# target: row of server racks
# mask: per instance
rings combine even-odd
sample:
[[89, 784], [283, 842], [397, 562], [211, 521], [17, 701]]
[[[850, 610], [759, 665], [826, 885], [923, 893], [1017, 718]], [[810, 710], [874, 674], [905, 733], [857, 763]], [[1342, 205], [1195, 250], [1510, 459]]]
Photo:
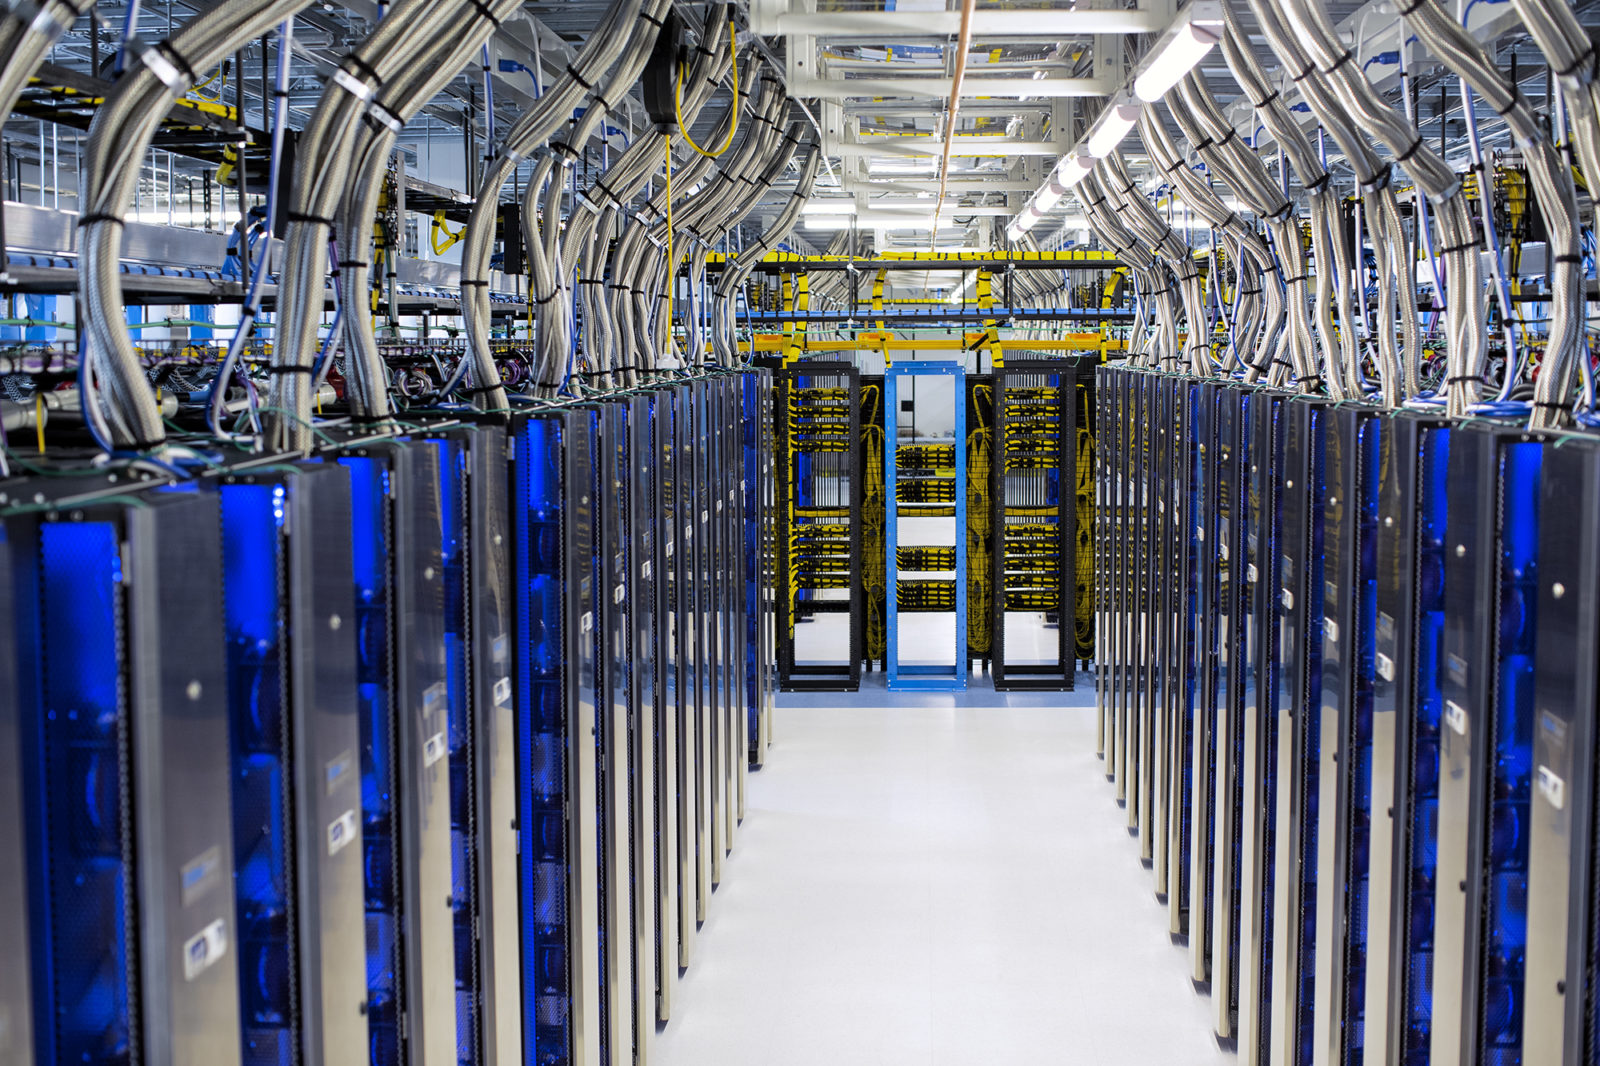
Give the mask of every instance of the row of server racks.
[[310, 457], [229, 463], [191, 480], [141, 481], [109, 474], [39, 477], [0, 488], [0, 930], [0, 1061], [10, 1066], [313, 1066], [464, 1066], [646, 1063], [744, 812], [747, 769], [762, 762], [770, 734], [775, 626], [766, 552], [774, 537], [770, 375], [756, 371], [696, 378], [601, 400], [533, 407], [499, 420], [424, 419], [400, 438], [334, 434]]
[[[777, 593], [779, 687], [791, 691], [855, 691], [865, 670], [888, 667], [890, 502], [924, 515], [958, 515], [966, 551], [966, 628], [957, 656], [966, 668], [987, 669], [997, 689], [1071, 690], [1079, 664], [1094, 658], [1093, 539], [1095, 504], [1093, 480], [1094, 378], [1087, 365], [1071, 358], [1018, 361], [962, 380], [964, 439], [957, 442], [965, 472], [955, 487], [961, 502], [910, 500], [904, 478], [895, 486], [901, 500], [888, 499], [898, 413], [886, 404], [885, 375], [862, 374], [853, 363], [819, 359], [774, 364], [778, 474]], [[1029, 658], [1008, 649], [1006, 633], [1028, 614], [1043, 615], [1055, 631], [1052, 653]], [[954, 592], [944, 587], [937, 598], [920, 594], [930, 582], [899, 578], [898, 610], [953, 611]], [[841, 650], [826, 658], [806, 654], [799, 627], [818, 623], [842, 627]], [[894, 570], [949, 571], [946, 560], [898, 551]], [[943, 449], [940, 470], [957, 466]]]
[[1564, 1064], [1593, 1063], [1600, 1049], [1595, 973], [1600, 952], [1600, 820], [1596, 813], [1597, 673], [1600, 669], [1600, 438], [1328, 401], [1227, 382], [1108, 366], [1098, 370], [1097, 531], [1097, 744], [1177, 937], [1186, 937], [1191, 979], [1210, 988], [1216, 1035], [1252, 1064]]

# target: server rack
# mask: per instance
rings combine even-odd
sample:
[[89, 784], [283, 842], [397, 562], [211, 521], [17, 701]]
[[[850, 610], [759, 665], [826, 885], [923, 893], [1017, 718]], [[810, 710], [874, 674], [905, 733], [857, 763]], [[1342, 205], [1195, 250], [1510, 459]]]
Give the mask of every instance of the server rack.
[[515, 932], [517, 922], [514, 718], [511, 673], [506, 431], [502, 425], [486, 424], [444, 426], [417, 434], [436, 454], [441, 486], [441, 562], [443, 575], [450, 797], [452, 902], [456, 968], [457, 1061], [492, 1063], [522, 1044]]
[[1113, 368], [1103, 365], [1095, 367], [1096, 393], [1094, 411], [1095, 431], [1099, 446], [1096, 450], [1094, 487], [1097, 518], [1093, 534], [1096, 580], [1094, 592], [1095, 625], [1099, 644], [1094, 666], [1096, 719], [1095, 752], [1103, 761], [1106, 757], [1108, 732], [1107, 725], [1111, 698], [1109, 670], [1111, 604], [1114, 595], [1115, 575], [1110, 563], [1111, 518], [1110, 501], [1113, 492], [1115, 451], [1110, 436], [1113, 419], [1111, 404]]
[[585, 410], [598, 443], [592, 484], [597, 516], [595, 566], [599, 608], [594, 635], [600, 670], [600, 707], [596, 735], [598, 854], [601, 1037], [600, 1062], [623, 1062], [643, 1053], [636, 1043], [635, 935], [634, 896], [632, 727], [634, 718], [632, 669], [628, 653], [631, 626], [628, 545], [629, 490], [632, 484], [629, 442], [631, 401], [601, 403]]
[[695, 431], [692, 387], [686, 383], [673, 389], [672, 440], [677, 518], [673, 538], [666, 541], [663, 550], [674, 561], [669, 568], [678, 659], [678, 827], [679, 967], [691, 962], [699, 920], [703, 917], [700, 866], [705, 823], [702, 814], [704, 790], [701, 778], [703, 733], [700, 709], [702, 702], [701, 634], [694, 540], [697, 509], [694, 452]]
[[1388, 420], [1380, 439], [1373, 664], [1371, 868], [1363, 1020], [1364, 1052], [1397, 1063], [1426, 1062], [1430, 1039], [1432, 952], [1440, 710], [1438, 671], [1443, 613], [1446, 477], [1452, 428], [1444, 419], [1407, 412]]
[[[966, 495], [965, 406], [955, 403], [954, 444], [898, 444], [897, 433], [885, 432], [884, 463], [887, 476], [885, 561], [887, 597], [886, 682], [890, 689], [965, 690], [968, 676]], [[905, 664], [900, 661], [899, 616], [901, 612], [953, 613], [955, 621], [950, 666]], [[886, 369], [884, 380], [886, 410], [899, 411], [900, 380], [911, 377], [950, 378], [957, 401], [964, 397], [964, 368], [953, 362], [906, 362]], [[903, 511], [908, 517], [954, 514], [954, 545], [900, 545], [899, 519]], [[900, 572], [953, 572], [953, 579], [901, 579]]]
[[747, 370], [742, 376], [743, 488], [746, 643], [748, 762], [757, 769], [763, 764], [770, 745], [776, 684], [775, 669], [775, 604], [773, 598], [772, 554], [774, 550], [772, 374], [765, 370]]
[[1132, 398], [1136, 373], [1124, 372], [1113, 377], [1112, 432], [1116, 457], [1111, 505], [1112, 515], [1112, 564], [1116, 575], [1112, 620], [1111, 702], [1108, 729], [1108, 772], [1114, 783], [1114, 796], [1119, 804], [1126, 804], [1126, 785], [1128, 709], [1132, 699], [1131, 689], [1132, 563], [1133, 556], [1131, 532], [1132, 458], [1136, 426]]
[[595, 505], [593, 483], [598, 443], [587, 410], [568, 408], [515, 414], [510, 421], [513, 632], [517, 759], [518, 889], [524, 1060], [579, 1065], [598, 1063], [600, 972], [596, 746], [601, 682], [596, 657]]
[[655, 658], [656, 788], [657, 935], [656, 954], [657, 1019], [665, 1022], [671, 1015], [671, 991], [679, 970], [680, 936], [693, 936], [680, 930], [680, 886], [686, 876], [685, 853], [680, 845], [680, 799], [686, 782], [680, 775], [682, 740], [678, 596], [681, 585], [675, 544], [679, 518], [674, 417], [679, 389], [669, 386], [650, 393], [649, 440], [638, 445], [649, 448], [649, 492], [645, 505], [655, 508], [649, 522], [656, 525], [649, 556], [641, 554], [639, 567], [652, 566], [655, 579], [648, 584], [655, 599], [648, 613], [639, 613], [637, 654]]
[[228, 672], [236, 908], [241, 982], [242, 1055], [245, 1063], [335, 1063], [355, 1061], [369, 1052], [363, 938], [363, 858], [356, 665], [351, 528], [350, 478], [337, 467], [310, 463], [224, 473], [208, 482], [219, 498]]
[[714, 660], [713, 719], [712, 723], [713, 825], [712, 885], [720, 884], [726, 855], [730, 853], [738, 803], [738, 767], [742, 762], [742, 686], [735, 683], [736, 663], [742, 666], [743, 654], [737, 644], [734, 614], [733, 558], [737, 535], [734, 506], [738, 497], [732, 475], [738, 468], [733, 458], [734, 378], [724, 376], [705, 381], [707, 432], [701, 438], [706, 447], [707, 492], [710, 515], [707, 584], [710, 597]]
[[1533, 677], [1541, 444], [1520, 431], [1468, 422], [1451, 443], [1448, 492], [1449, 546], [1447, 551], [1438, 826], [1438, 857], [1431, 1049], [1433, 1061], [1510, 1060], [1520, 1051], [1527, 908], [1527, 822], [1532, 789]]
[[[993, 602], [991, 653], [995, 689], [1070, 690], [1073, 686], [1076, 670], [1073, 617], [1076, 564], [1076, 376], [1073, 364], [1057, 361], [1016, 361], [994, 371], [994, 458], [991, 463]], [[1053, 657], [1041, 663], [1008, 663], [1006, 647], [1007, 615], [1012, 612], [1053, 613], [1058, 623]]]
[[1191, 770], [1187, 804], [1190, 834], [1188, 845], [1189, 873], [1188, 938], [1191, 980], [1203, 985], [1210, 981], [1212, 958], [1212, 910], [1214, 903], [1214, 871], [1211, 860], [1214, 842], [1216, 730], [1215, 726], [1218, 686], [1216, 652], [1219, 630], [1219, 587], [1227, 563], [1218, 556], [1215, 545], [1219, 526], [1217, 510], [1219, 385], [1208, 381], [1199, 385], [1193, 404], [1192, 549], [1196, 567], [1192, 621], [1192, 664], [1194, 679], [1190, 703]]
[[689, 384], [687, 466], [691, 474], [686, 548], [696, 634], [694, 758], [690, 764], [697, 779], [695, 919], [704, 922], [712, 889], [720, 870], [719, 799], [715, 772], [717, 735], [715, 730], [718, 702], [717, 667], [717, 635], [711, 575], [713, 560], [711, 515], [713, 471], [709, 439], [712, 419], [706, 383], [702, 378]]
[[[34, 1066], [33, 1005], [30, 969], [28, 888], [25, 826], [13, 818], [0, 820], [0, 957], [12, 961], [0, 969], [0, 1060], [20, 1066]], [[19, 736], [22, 696], [17, 661], [15, 610], [10, 544], [5, 525], [0, 525], [0, 780], [0, 810], [22, 811], [22, 759]]]
[[[512, 528], [507, 474], [508, 436], [504, 424], [481, 424], [472, 429], [464, 462], [468, 482], [465, 545], [467, 569], [467, 668], [470, 678], [474, 839], [472, 854], [475, 880], [476, 1015], [480, 1057], [485, 1064], [513, 1062], [521, 1055], [523, 1036], [521, 970], [518, 954], [518, 830], [516, 746], [517, 726], [513, 678]], [[457, 920], [457, 936], [469, 931]]]
[[1528, 928], [1526, 963], [1526, 1000], [1522, 1028], [1522, 1061], [1529, 1066], [1559, 1066], [1594, 1059], [1596, 991], [1594, 984], [1597, 881], [1595, 875], [1597, 674], [1600, 670], [1600, 620], [1595, 609], [1600, 588], [1600, 441], [1588, 436], [1563, 439], [1545, 448], [1541, 513], [1562, 518], [1541, 523], [1537, 609], [1539, 638], [1535, 664], [1538, 720], [1534, 723], [1532, 755], [1534, 778], [1529, 824]]
[[452, 885], [447, 673], [443, 560], [442, 491], [437, 453], [426, 445], [375, 440], [350, 443], [332, 455], [350, 475], [361, 726], [362, 832], [366, 866], [368, 1018], [374, 1065], [440, 1066], [456, 1056], [455, 943]]
[[1131, 474], [1127, 531], [1130, 545], [1128, 561], [1129, 597], [1132, 610], [1128, 644], [1130, 689], [1126, 713], [1127, 737], [1123, 747], [1127, 828], [1136, 834], [1147, 811], [1144, 797], [1149, 765], [1148, 750], [1150, 731], [1150, 670], [1149, 579], [1153, 561], [1148, 550], [1151, 461], [1153, 428], [1152, 407], [1154, 377], [1140, 372], [1130, 383], [1133, 410]]
[[1311, 1062], [1316, 953], [1317, 819], [1324, 597], [1324, 431], [1329, 402], [1298, 397], [1287, 404], [1283, 475], [1283, 536], [1280, 559], [1277, 731], [1277, 771], [1278, 793], [1274, 875], [1272, 993], [1269, 1023], [1273, 1063], [1301, 1065]]
[[1270, 1061], [1270, 1003], [1274, 954], [1271, 941], [1276, 864], [1276, 816], [1278, 801], [1278, 628], [1277, 619], [1282, 533], [1282, 456], [1287, 395], [1260, 389], [1251, 398], [1248, 415], [1249, 462], [1241, 465], [1245, 493], [1242, 602], [1245, 641], [1240, 661], [1242, 706], [1238, 772], [1240, 783], [1238, 972], [1236, 1046], [1246, 1066], [1261, 1066]]
[[[865, 621], [861, 599], [847, 593], [861, 586], [863, 481], [860, 468], [860, 380], [855, 366], [845, 363], [807, 362], [779, 371], [778, 483], [782, 492], [778, 525], [778, 658], [780, 687], [786, 691], [809, 690], [852, 691], [859, 687]], [[848, 648], [844, 662], [796, 662], [795, 625], [823, 613], [848, 614]], [[825, 598], [821, 594], [842, 591], [846, 596]]]
[[52, 478], [28, 487], [62, 508], [8, 518], [20, 687], [23, 812], [26, 827], [34, 1035], [48, 1062], [125, 1060], [136, 1047], [143, 1061], [184, 1066], [237, 1066], [241, 1061], [232, 828], [227, 804], [229, 766], [220, 523], [217, 497], [193, 491], [142, 491], [134, 499], [105, 497], [124, 485]]
[[1324, 583], [1318, 815], [1318, 885], [1316, 943], [1324, 948], [1316, 954], [1315, 1001], [1314, 1063], [1349, 1063], [1362, 1059], [1369, 920], [1370, 852], [1373, 810], [1373, 678], [1379, 449], [1384, 420], [1376, 410], [1343, 405], [1327, 413], [1325, 430]]
[[1174, 378], [1174, 465], [1171, 476], [1175, 495], [1173, 533], [1179, 576], [1176, 599], [1175, 638], [1175, 685], [1171, 687], [1169, 710], [1174, 722], [1169, 750], [1172, 754], [1171, 784], [1173, 814], [1169, 817], [1169, 876], [1168, 887], [1169, 931], [1176, 936], [1190, 934], [1194, 813], [1193, 809], [1197, 696], [1200, 682], [1197, 661], [1203, 628], [1199, 595], [1200, 584], [1199, 541], [1196, 535], [1202, 414], [1202, 391], [1199, 382]]
[[1216, 581], [1215, 700], [1213, 705], [1212, 838], [1209, 853], [1212, 885], [1210, 923], [1214, 1031], [1220, 1040], [1231, 1041], [1235, 1038], [1240, 992], [1239, 979], [1242, 839], [1239, 830], [1242, 819], [1243, 788], [1241, 777], [1246, 660], [1245, 599], [1248, 586], [1242, 564], [1247, 549], [1245, 529], [1248, 471], [1253, 460], [1250, 429], [1251, 394], [1234, 386], [1217, 389], [1215, 532]]
[[1172, 397], [1171, 378], [1152, 374], [1152, 443], [1147, 484], [1149, 519], [1146, 544], [1150, 635], [1147, 690], [1149, 730], [1145, 748], [1147, 772], [1141, 783], [1140, 857], [1152, 864], [1157, 897], [1165, 897], [1168, 864], [1167, 825], [1170, 814], [1171, 717], [1167, 703], [1174, 676], [1170, 664], [1172, 641], [1169, 610], [1174, 585], [1170, 544], [1172, 513], [1167, 503], [1171, 494], [1172, 432]]

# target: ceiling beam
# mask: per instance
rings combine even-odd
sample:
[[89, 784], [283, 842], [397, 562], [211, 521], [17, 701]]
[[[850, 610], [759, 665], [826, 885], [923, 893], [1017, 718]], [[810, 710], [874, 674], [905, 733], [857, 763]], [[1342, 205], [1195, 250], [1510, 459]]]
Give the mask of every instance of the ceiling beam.
[[[804, 35], [833, 40], [856, 37], [880, 44], [885, 38], [934, 39], [954, 37], [959, 31], [960, 11], [885, 11], [801, 12], [771, 9], [765, 4], [751, 5], [751, 29], [762, 35]], [[973, 38], [1060, 39], [1097, 35], [1151, 33], [1164, 28], [1171, 16], [1150, 9], [1094, 10], [990, 10], [975, 10], [972, 19]]]
[[[789, 78], [788, 87], [791, 96], [802, 98], [843, 99], [866, 97], [901, 97], [927, 99], [940, 99], [948, 96], [952, 79], [945, 77], [910, 78], [836, 79], [801, 76]], [[1107, 96], [1119, 89], [1121, 84], [1098, 78], [1051, 78], [1041, 79], [968, 77], [963, 82], [963, 97], [1044, 98]]]
[[[942, 141], [932, 137], [867, 136], [858, 141], [826, 146], [829, 152], [838, 156], [879, 158], [892, 157], [938, 157], [942, 150]], [[1057, 157], [1064, 154], [1067, 146], [1051, 141], [1024, 141], [1001, 137], [957, 136], [952, 139], [952, 157], [993, 157], [1042, 156]]]

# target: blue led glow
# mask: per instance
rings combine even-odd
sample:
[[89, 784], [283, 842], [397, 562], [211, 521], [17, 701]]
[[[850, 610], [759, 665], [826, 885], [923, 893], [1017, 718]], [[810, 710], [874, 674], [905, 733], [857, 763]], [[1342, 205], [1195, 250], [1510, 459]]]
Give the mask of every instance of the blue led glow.
[[1487, 893], [1484, 910], [1480, 1029], [1482, 1036], [1481, 1061], [1488, 1066], [1513, 1066], [1520, 1063], [1527, 925], [1528, 831], [1532, 784], [1533, 670], [1536, 634], [1531, 606], [1537, 596], [1541, 446], [1538, 442], [1506, 444], [1501, 455], [1503, 525], [1499, 565], [1500, 623], [1497, 644], [1497, 679], [1492, 722], [1493, 747], [1488, 765], [1489, 829], [1486, 853]]
[[1300, 931], [1296, 1007], [1297, 1063], [1306, 1064], [1312, 1062], [1315, 969], [1316, 953], [1317, 869], [1320, 783], [1323, 623], [1325, 608], [1325, 453], [1324, 410], [1312, 405], [1306, 411], [1307, 439], [1301, 443], [1310, 454], [1305, 489], [1309, 549], [1303, 563], [1307, 604], [1302, 614], [1304, 647], [1304, 693], [1296, 695], [1305, 711], [1299, 727], [1302, 732], [1301, 780]]
[[110, 522], [44, 523], [39, 533], [40, 659], [44, 720], [36, 733], [43, 797], [27, 807], [40, 820], [49, 922], [42, 963], [47, 979], [34, 981], [35, 995], [47, 996], [52, 1028], [37, 1034], [42, 1047], [59, 1063], [127, 1063], [132, 1033], [129, 929], [130, 861], [122, 849], [122, 781], [121, 677], [118, 635], [122, 577], [119, 538]]
[[224, 594], [232, 752], [233, 808], [243, 1054], [246, 1066], [289, 1066], [298, 1034], [292, 1027], [291, 974], [293, 935], [288, 918], [290, 904], [289, 857], [292, 847], [285, 809], [285, 782], [288, 771], [280, 613], [281, 535], [287, 497], [283, 486], [238, 483], [221, 486]]
[[397, 904], [395, 841], [397, 822], [392, 793], [394, 744], [389, 686], [389, 575], [390, 536], [388, 514], [389, 469], [385, 462], [369, 457], [345, 456], [337, 461], [350, 473], [352, 493], [352, 541], [358, 632], [357, 655], [358, 696], [361, 704], [360, 724], [368, 995], [368, 1017], [372, 1066], [398, 1066], [399, 1054]]
[[569, 1061], [569, 974], [566, 955], [568, 908], [566, 896], [568, 848], [563, 810], [567, 794], [565, 772], [566, 706], [562, 673], [565, 662], [562, 590], [566, 581], [562, 551], [564, 423], [558, 418], [526, 419], [516, 435], [515, 481], [511, 502], [513, 527], [513, 574], [518, 638], [515, 645], [518, 757], [519, 891], [525, 920], [521, 928], [523, 976], [525, 1059], [536, 1066], [555, 1066]]
[[478, 974], [475, 929], [477, 909], [472, 840], [474, 833], [473, 787], [475, 764], [470, 706], [470, 674], [468, 669], [467, 496], [468, 450], [461, 440], [446, 438], [427, 441], [437, 452], [440, 483], [444, 609], [444, 635], [447, 693], [447, 733], [449, 741], [450, 795], [452, 850], [452, 895], [455, 954], [457, 1061], [463, 1066], [472, 1066], [480, 1060], [476, 1003]]
[[1434, 948], [1434, 905], [1437, 853], [1441, 707], [1440, 673], [1444, 632], [1444, 556], [1447, 525], [1447, 476], [1451, 430], [1431, 427], [1421, 430], [1418, 475], [1417, 631], [1411, 761], [1405, 772], [1410, 786], [1402, 791], [1410, 810], [1409, 853], [1403, 867], [1408, 918], [1401, 945], [1407, 959], [1403, 980], [1403, 1026], [1401, 1057], [1403, 1066], [1427, 1066], [1431, 1049], [1432, 967]]

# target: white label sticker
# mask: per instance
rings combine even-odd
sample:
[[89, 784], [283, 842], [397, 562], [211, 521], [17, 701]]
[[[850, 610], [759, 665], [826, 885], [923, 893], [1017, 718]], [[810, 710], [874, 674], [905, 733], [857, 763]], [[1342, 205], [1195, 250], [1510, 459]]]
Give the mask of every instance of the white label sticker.
[[222, 852], [218, 846], [209, 847], [200, 855], [183, 866], [181, 870], [182, 905], [187, 907], [207, 893], [222, 878]]
[[593, 617], [592, 612], [585, 611], [580, 619], [580, 633], [587, 634], [591, 632], [593, 628]]
[[1205, 532], [1203, 527], [1196, 527], [1196, 536], [1199, 541], [1203, 542], [1205, 539]]
[[1538, 783], [1539, 789], [1554, 809], [1561, 810], [1564, 806], [1564, 781], [1546, 766], [1540, 765], [1538, 769]]
[[217, 919], [186, 942], [183, 947], [185, 981], [192, 981], [224, 957], [229, 949], [226, 926], [223, 920]]
[[325, 787], [327, 794], [331, 795], [344, 780], [354, 765], [354, 756], [351, 751], [347, 750], [342, 752], [327, 763], [325, 767]]
[[673, 556], [674, 552], [674, 541], [668, 540], [665, 545], [664, 554], [669, 558]]
[[1294, 605], [1294, 597], [1292, 591], [1288, 589], [1282, 589], [1280, 598], [1283, 607], [1288, 610], [1292, 610]]
[[327, 826], [328, 847], [328, 855], [333, 856], [357, 838], [357, 826], [355, 810], [351, 809], [346, 811]]
[[716, 511], [720, 514], [723, 510], [723, 502], [719, 499], [716, 503]]
[[1247, 581], [1252, 584], [1257, 583], [1258, 579], [1258, 570], [1255, 564], [1251, 563], [1247, 565]]
[[1375, 666], [1377, 674], [1386, 681], [1394, 682], [1395, 666], [1392, 657], [1380, 652], [1375, 655]]
[[702, 525], [708, 523], [710, 515], [708, 509], [702, 509], [701, 516]]
[[614, 604], [621, 604], [625, 596], [625, 586], [621, 585], [614, 586], [613, 597]]
[[432, 735], [425, 740], [423, 750], [425, 767], [430, 767], [440, 760], [446, 753], [447, 749], [443, 732], [439, 732]]
[[1447, 701], [1445, 706], [1444, 715], [1446, 721], [1457, 734], [1465, 736], [1467, 731], [1467, 713], [1461, 705], [1453, 701]]
[[652, 571], [650, 560], [644, 560], [641, 565], [641, 575], [645, 580], [650, 580]]
[[492, 694], [493, 702], [497, 705], [509, 704], [511, 698], [512, 688], [509, 677], [503, 676], [494, 683]]
[[1339, 637], [1339, 627], [1337, 621], [1330, 617], [1325, 617], [1324, 622], [1325, 628], [1325, 632], [1328, 642], [1333, 643], [1338, 643]]

